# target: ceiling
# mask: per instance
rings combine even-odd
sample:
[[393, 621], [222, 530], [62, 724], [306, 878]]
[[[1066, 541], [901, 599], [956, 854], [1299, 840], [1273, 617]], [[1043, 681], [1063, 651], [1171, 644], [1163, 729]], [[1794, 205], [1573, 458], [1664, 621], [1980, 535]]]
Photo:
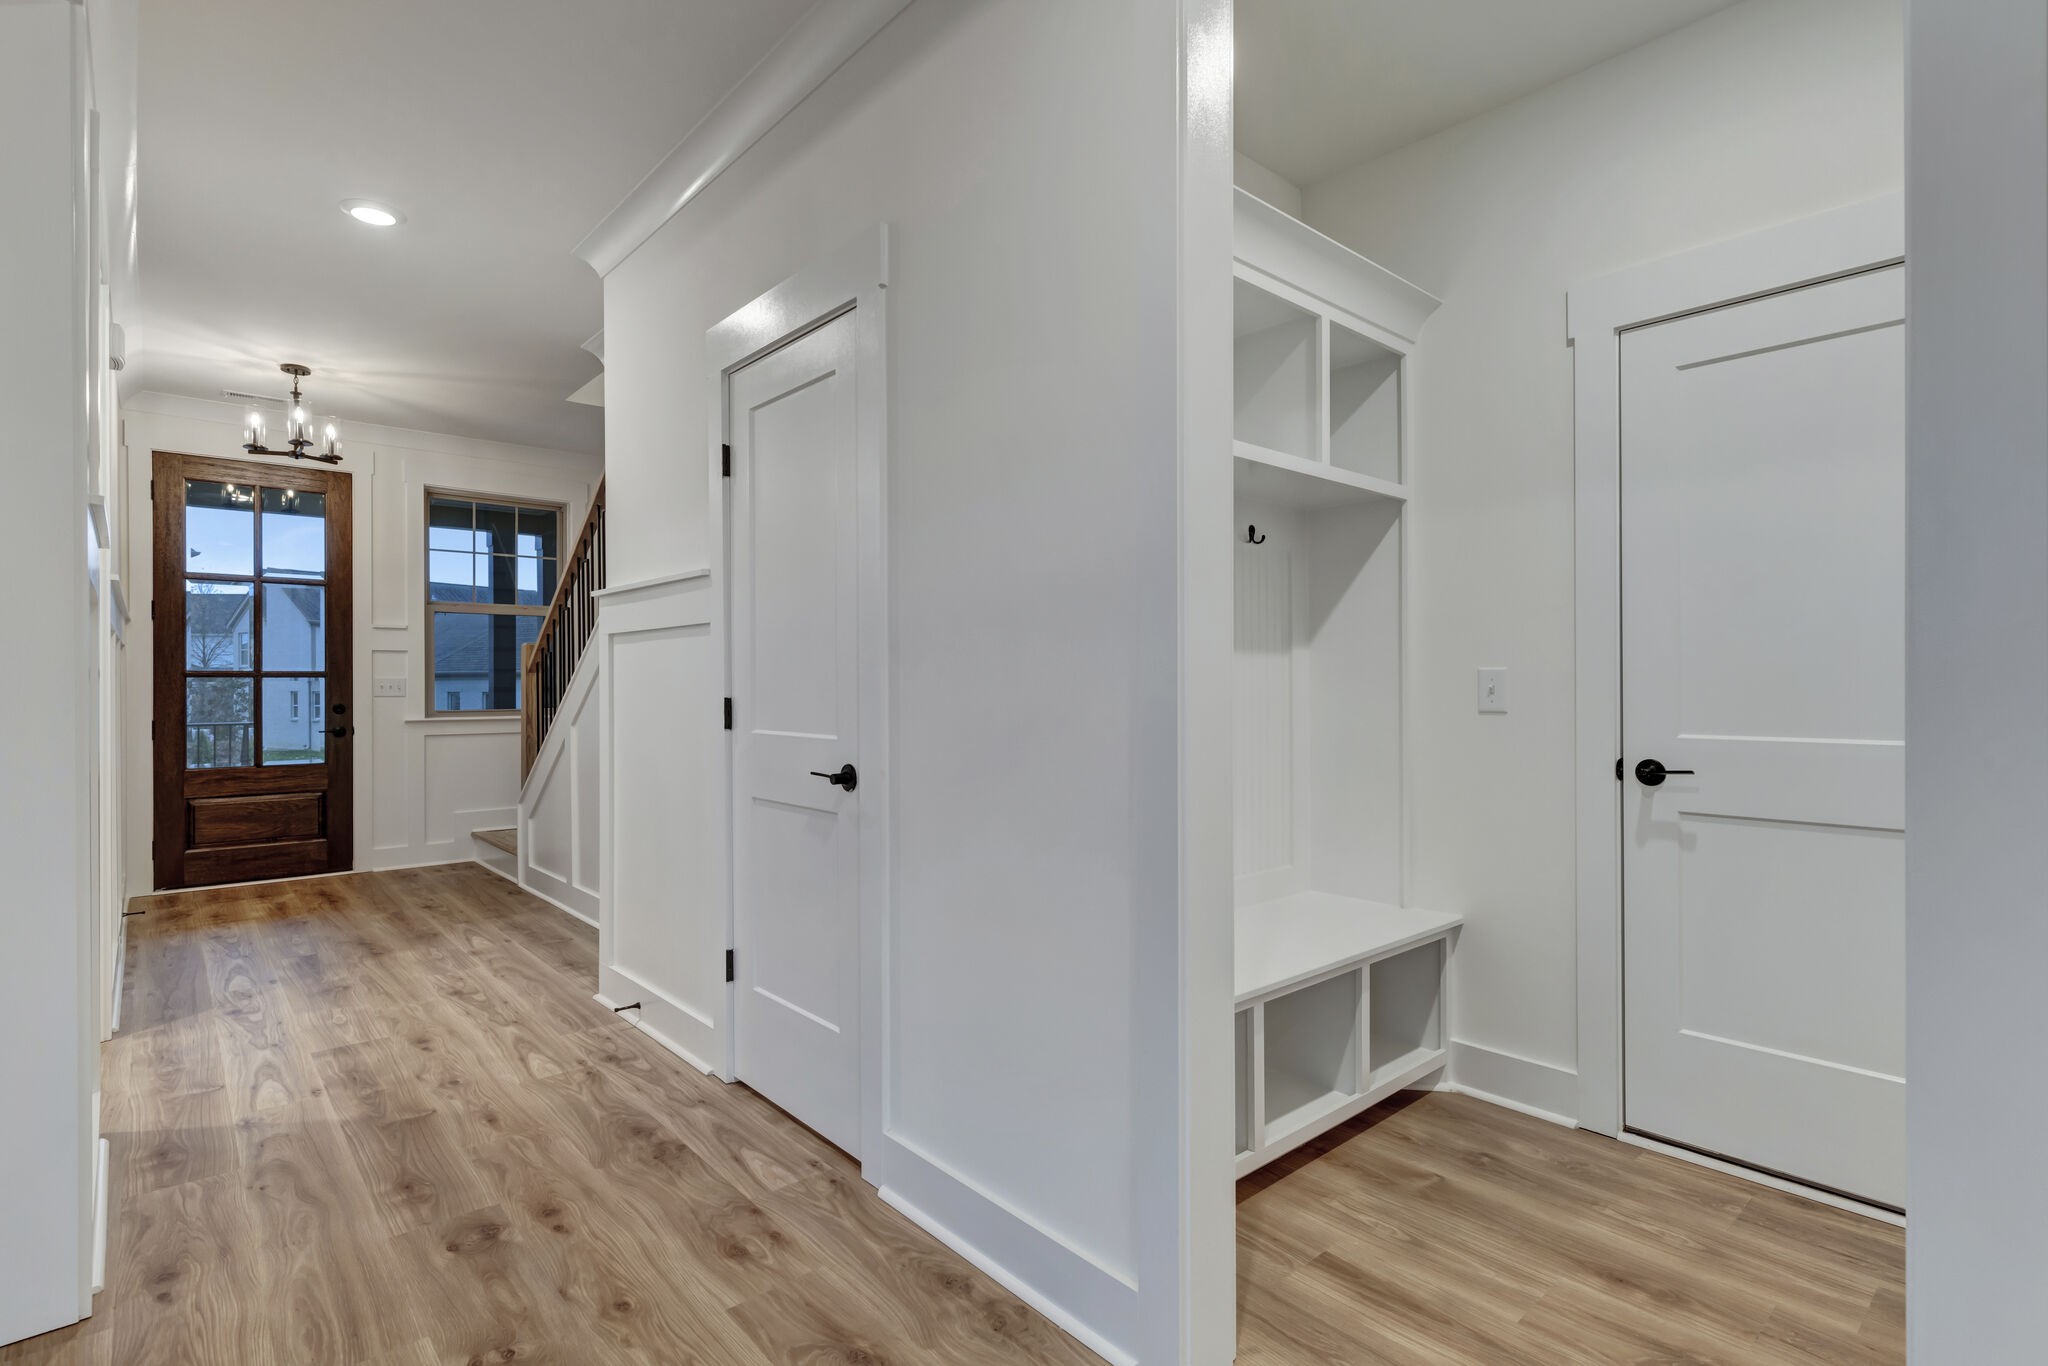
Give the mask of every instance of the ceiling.
[[1238, 151], [1304, 187], [1525, 95], [1737, 2], [1732, 0], [1236, 0], [1236, 137]]
[[[150, 0], [140, 8], [140, 306], [130, 330], [127, 387], [218, 398], [223, 388], [281, 394], [280, 361], [313, 366], [306, 390], [317, 412], [352, 420], [588, 452], [602, 450], [602, 409], [568, 401], [600, 368], [580, 346], [602, 326], [600, 280], [570, 250], [811, 7], [811, 0]], [[386, 201], [408, 216], [399, 228], [369, 229], [340, 212], [345, 197]]]

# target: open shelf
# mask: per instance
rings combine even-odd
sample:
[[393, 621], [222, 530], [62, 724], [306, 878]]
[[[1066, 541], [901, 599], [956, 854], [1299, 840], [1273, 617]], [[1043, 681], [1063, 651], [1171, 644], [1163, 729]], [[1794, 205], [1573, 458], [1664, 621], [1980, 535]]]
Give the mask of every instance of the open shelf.
[[[1274, 996], [1332, 970], [1390, 955], [1443, 936], [1463, 923], [1459, 916], [1310, 891], [1238, 909], [1235, 922], [1236, 1005]], [[1376, 977], [1374, 1006], [1378, 1009]]]
[[1379, 500], [1401, 503], [1408, 499], [1407, 487], [1389, 480], [1295, 456], [1240, 440], [1235, 443], [1235, 484], [1237, 495], [1295, 508], [1310, 509]]
[[1305, 457], [1320, 455], [1322, 439], [1315, 426], [1322, 367], [1319, 318], [1314, 313], [1240, 278], [1235, 285], [1234, 317], [1235, 435], [1240, 439]]

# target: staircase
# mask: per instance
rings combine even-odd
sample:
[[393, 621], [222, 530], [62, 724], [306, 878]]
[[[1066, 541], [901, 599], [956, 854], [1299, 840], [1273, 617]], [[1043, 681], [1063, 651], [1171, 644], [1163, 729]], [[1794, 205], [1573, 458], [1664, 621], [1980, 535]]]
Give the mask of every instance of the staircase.
[[599, 892], [596, 841], [598, 731], [597, 653], [590, 649], [597, 624], [600, 591], [605, 587], [605, 485], [600, 481], [580, 532], [562, 559], [561, 579], [536, 638], [522, 656], [520, 790], [517, 827], [474, 832], [476, 861], [583, 920], [596, 923]]
[[595, 627], [598, 605], [595, 594], [605, 586], [605, 483], [601, 480], [594, 494], [589, 512], [570, 553], [564, 560], [560, 581], [535, 641], [523, 657], [521, 784], [529, 777], [557, 717]]

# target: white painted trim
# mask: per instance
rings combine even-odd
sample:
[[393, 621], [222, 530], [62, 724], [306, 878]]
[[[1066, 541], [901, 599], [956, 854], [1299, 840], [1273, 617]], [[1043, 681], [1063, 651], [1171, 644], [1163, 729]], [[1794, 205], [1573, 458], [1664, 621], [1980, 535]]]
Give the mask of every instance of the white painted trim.
[[1451, 1041], [1447, 1080], [1440, 1088], [1567, 1127], [1578, 1127], [1571, 1114], [1578, 1104], [1578, 1075], [1571, 1070], [1455, 1039]]
[[719, 1077], [719, 1070], [643, 1020], [641, 1009], [623, 1004], [601, 992], [593, 993], [592, 999], [616, 1014], [629, 1025], [648, 1036], [658, 1044], [701, 1073], [715, 1077]]
[[1597, 1132], [1619, 1137], [1622, 1127], [1621, 806], [1613, 765], [1620, 754], [1620, 337], [1633, 327], [1898, 262], [1905, 256], [1903, 197], [1893, 194], [1699, 248], [1582, 283], [1568, 297], [1568, 339], [1574, 350], [1576, 596], [1576, 866], [1578, 947], [1578, 1123]]
[[641, 594], [710, 576], [711, 570], [707, 567], [702, 567], [606, 587], [594, 591], [591, 596], [600, 600]]
[[1621, 1142], [1782, 1192], [1899, 1227], [1905, 1227], [1906, 1218], [1897, 1212], [1802, 1184], [1764, 1172], [1631, 1132], [1625, 1131], [1616, 1136]]
[[94, 1125], [95, 1133], [94, 1226], [92, 1256], [91, 1293], [96, 1295], [105, 1289], [110, 1212], [110, 1138], [98, 1135], [99, 1093], [95, 1091], [94, 1108]]
[[1435, 296], [1241, 188], [1235, 191], [1235, 259], [1255, 272], [1252, 282], [1298, 302], [1303, 298], [1314, 300], [1318, 311], [1333, 309], [1346, 315], [1345, 324], [1406, 354], [1414, 346], [1422, 327], [1442, 303]]
[[[713, 647], [725, 661], [727, 694], [731, 693], [729, 616], [731, 599], [729, 491], [722, 473], [722, 449], [730, 439], [729, 384], [734, 372], [850, 311], [855, 321], [857, 405], [856, 490], [858, 529], [859, 744], [856, 762], [862, 774], [860, 819], [861, 1153], [863, 1176], [878, 1187], [886, 1181], [890, 1000], [893, 772], [892, 719], [893, 696], [888, 605], [892, 591], [887, 536], [888, 406], [887, 292], [891, 276], [891, 239], [887, 224], [861, 231], [819, 262], [773, 288], [706, 332], [710, 424], [706, 460], [710, 489], [711, 563], [727, 567], [722, 591], [714, 594]], [[727, 946], [737, 944], [736, 909], [731, 898], [733, 746], [728, 734], [720, 802], [725, 854], [716, 889], [727, 911]], [[735, 985], [727, 984], [726, 1077], [736, 1077]]]
[[878, 1191], [882, 1199], [1004, 1287], [1112, 1366], [1136, 1366], [1137, 1358], [1104, 1339], [1050, 1298], [891, 1187], [883, 1187]]
[[575, 248], [575, 253], [602, 276], [610, 273], [782, 120], [907, 6], [910, 0], [833, 0], [816, 6], [765, 56]]
[[598, 919], [567, 904], [546, 892], [530, 885], [520, 884], [522, 890], [548, 903], [575, 919], [595, 929], [599, 927]]

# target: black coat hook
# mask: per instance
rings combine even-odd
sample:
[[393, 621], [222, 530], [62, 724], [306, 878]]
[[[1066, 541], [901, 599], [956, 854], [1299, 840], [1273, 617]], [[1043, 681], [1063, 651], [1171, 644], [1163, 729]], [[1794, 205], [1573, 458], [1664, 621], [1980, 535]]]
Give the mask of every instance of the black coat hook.
[[1258, 533], [1255, 525], [1248, 525], [1246, 538], [1247, 543], [1256, 545], [1266, 543], [1267, 537]]

